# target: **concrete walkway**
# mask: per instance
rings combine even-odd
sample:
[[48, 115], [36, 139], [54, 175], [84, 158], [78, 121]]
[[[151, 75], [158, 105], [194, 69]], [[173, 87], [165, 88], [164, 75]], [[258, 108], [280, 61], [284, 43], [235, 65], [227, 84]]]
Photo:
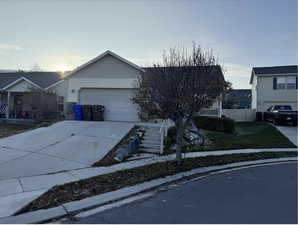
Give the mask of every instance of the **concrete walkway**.
[[284, 126], [276, 126], [277, 129], [284, 135], [293, 143], [297, 146], [298, 146], [297, 135], [297, 133], [298, 127]]

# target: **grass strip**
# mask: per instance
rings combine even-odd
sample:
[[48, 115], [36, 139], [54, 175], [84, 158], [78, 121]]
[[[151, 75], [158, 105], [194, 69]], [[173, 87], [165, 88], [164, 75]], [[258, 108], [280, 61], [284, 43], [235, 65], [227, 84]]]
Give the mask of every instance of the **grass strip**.
[[191, 152], [203, 150], [205, 151], [226, 150], [240, 149], [244, 149], [255, 148], [253, 149], [262, 148], [296, 148], [296, 146], [275, 127], [265, 123], [252, 123], [245, 122], [241, 123], [236, 123], [236, 128], [240, 131], [238, 135], [219, 132], [211, 132], [207, 134], [207, 138], [211, 141], [211, 145], [207, 146], [203, 149], [199, 146], [194, 146], [187, 150]]
[[26, 206], [17, 214], [19, 214], [27, 212], [55, 207], [68, 202], [80, 200], [89, 197], [101, 194], [148, 181], [155, 179], [173, 175], [180, 172], [187, 171], [197, 168], [211, 166], [228, 164], [238, 162], [285, 157], [297, 157], [297, 152], [263, 152], [261, 153], [251, 153], [233, 154], [217, 156], [210, 156], [194, 158], [187, 158], [183, 160], [183, 164], [178, 167], [174, 161], [163, 162], [115, 172], [113, 173], [101, 175], [78, 181], [68, 183], [54, 187]]

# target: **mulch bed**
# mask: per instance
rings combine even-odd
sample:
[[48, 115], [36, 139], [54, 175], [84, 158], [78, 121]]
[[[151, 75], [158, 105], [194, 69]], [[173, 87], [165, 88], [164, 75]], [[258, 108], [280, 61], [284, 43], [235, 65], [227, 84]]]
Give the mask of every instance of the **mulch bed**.
[[108, 166], [110, 166], [119, 163], [118, 161], [114, 159], [114, 158], [116, 154], [117, 149], [118, 149], [123, 146], [129, 143], [130, 137], [136, 134], [136, 132], [139, 127], [137, 126], [136, 126], [132, 128], [128, 133], [112, 150], [107, 153], [105, 157], [100, 160], [96, 162], [92, 165], [93, 167]]
[[148, 181], [186, 171], [196, 168], [209, 166], [222, 165], [237, 162], [284, 157], [297, 157], [297, 152], [262, 152], [264, 153], [233, 154], [218, 156], [211, 156], [195, 158], [188, 158], [184, 159], [182, 165], [178, 166], [174, 161], [163, 162], [115, 172], [109, 174], [101, 175], [86, 179], [54, 187], [44, 194], [20, 210], [17, 214], [28, 212], [41, 209], [45, 209], [55, 207], [68, 202], [80, 200], [89, 197], [101, 194]]

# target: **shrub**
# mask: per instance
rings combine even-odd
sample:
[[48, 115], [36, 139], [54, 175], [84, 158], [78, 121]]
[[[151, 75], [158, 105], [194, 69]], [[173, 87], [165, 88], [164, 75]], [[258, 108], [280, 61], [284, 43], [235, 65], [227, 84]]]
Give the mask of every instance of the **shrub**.
[[234, 120], [226, 117], [220, 118], [216, 117], [200, 116], [196, 116], [198, 117], [194, 117], [194, 122], [197, 127], [198, 128], [215, 131], [227, 132], [228, 133], [234, 133], [235, 129], [235, 124]]

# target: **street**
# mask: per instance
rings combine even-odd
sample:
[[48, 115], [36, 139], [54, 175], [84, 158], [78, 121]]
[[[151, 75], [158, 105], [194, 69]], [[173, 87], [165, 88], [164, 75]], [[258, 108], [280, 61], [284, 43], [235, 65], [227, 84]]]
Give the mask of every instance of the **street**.
[[297, 163], [285, 163], [281, 164], [269, 165], [242, 169], [212, 176], [184, 184], [179, 185], [172, 189], [158, 193], [152, 197], [119, 207], [108, 210], [86, 217], [82, 218], [77, 221], [67, 221], [67, 223], [135, 223], [241, 223], [297, 223]]

